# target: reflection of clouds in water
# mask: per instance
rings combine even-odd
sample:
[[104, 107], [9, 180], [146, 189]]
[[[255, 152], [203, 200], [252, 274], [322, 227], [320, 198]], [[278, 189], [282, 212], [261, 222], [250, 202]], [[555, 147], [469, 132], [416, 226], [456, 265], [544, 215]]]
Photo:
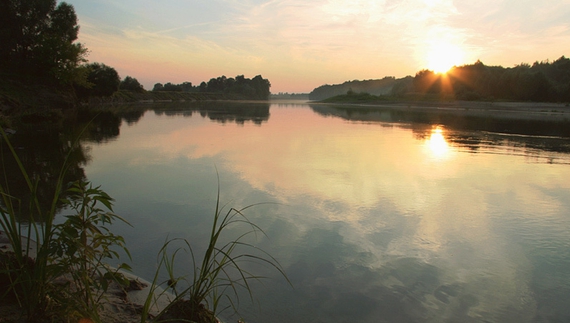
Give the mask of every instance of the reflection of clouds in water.
[[[454, 236], [448, 236], [446, 242], [434, 249], [428, 239], [420, 239], [424, 225], [422, 217], [403, 216], [389, 206], [367, 210], [361, 221], [364, 227], [377, 221], [383, 223], [383, 227], [364, 231], [358, 230], [354, 224], [341, 221], [327, 222], [312, 218], [304, 220], [301, 216], [290, 219], [286, 217], [273, 223], [267, 232], [278, 256], [295, 286], [294, 295], [289, 300], [302, 313], [325, 313], [324, 322], [327, 315], [337, 316], [333, 321], [350, 314], [357, 321], [373, 321], [373, 317], [389, 318], [395, 321], [409, 320], [418, 321], [439, 322], [443, 316], [453, 321], [469, 321], [466, 316], [495, 318], [499, 321], [510, 321], [514, 318], [524, 321], [533, 315], [535, 308], [528, 285], [531, 267], [521, 250], [510, 248], [491, 233], [472, 228], [466, 232], [466, 238], [459, 237], [462, 230], [458, 227]], [[355, 314], [341, 304], [364, 301], [362, 310]], [[307, 206], [302, 213], [311, 215], [321, 211]], [[276, 304], [261, 304], [265, 308], [270, 308]], [[453, 230], [443, 227], [439, 231]], [[300, 318], [286, 317], [294, 321]]]
[[[500, 267], [489, 262], [473, 271], [462, 268], [449, 267], [449, 261], [434, 259], [427, 261], [420, 258], [401, 255], [381, 255], [381, 260], [373, 253], [363, 249], [360, 245], [348, 242], [343, 233], [344, 225], [340, 223], [325, 225], [297, 235], [295, 226], [280, 221], [267, 231], [269, 236], [296, 240], [295, 245], [277, 241], [282, 253], [287, 253], [285, 269], [296, 289], [283, 292], [278, 307], [291, 307], [296, 310], [283, 314], [271, 301], [271, 295], [259, 295], [262, 307], [269, 309], [268, 313], [278, 313], [279, 321], [300, 321], [309, 313], [318, 313], [319, 319], [325, 322], [339, 321], [374, 322], [381, 318], [393, 322], [413, 321], [430, 322], [452, 321], [467, 322], [483, 316], [491, 321], [526, 321], [533, 316], [534, 307], [530, 299], [520, 300], [530, 294], [525, 285], [516, 282], [529, 280], [513, 271], [504, 273], [495, 271]], [[379, 248], [387, 248], [403, 231], [399, 231], [389, 237], [379, 232], [375, 240]], [[458, 247], [455, 252], [475, 252], [475, 250], [462, 250]], [[301, 245], [303, 252], [298, 254], [296, 244]], [[275, 293], [275, 289], [269, 288], [269, 293]], [[260, 318], [260, 322], [271, 318]], [[400, 227], [392, 230], [406, 230]]]
[[[409, 129], [350, 123], [339, 119], [323, 119], [307, 109], [273, 109], [267, 125], [222, 125], [192, 118], [166, 120], [152, 116], [153, 127], [161, 129], [159, 135], [148, 129], [144, 118], [135, 129], [149, 140], [129, 139], [129, 131], [123, 131], [124, 142], [137, 158], [137, 167], [176, 160], [180, 163], [203, 158], [221, 159], [221, 169], [235, 173], [254, 188], [284, 203], [279, 209], [285, 213], [267, 232], [278, 255], [297, 288], [289, 301], [302, 309], [299, 313], [321, 313], [345, 320], [372, 321], [372, 317], [386, 317], [393, 321], [411, 320], [422, 321], [427, 317], [466, 322], [482, 317], [494, 321], [528, 321], [536, 310], [530, 282], [534, 272], [532, 260], [520, 244], [506, 235], [505, 218], [527, 218], [548, 216], [553, 222], [568, 212], [567, 194], [570, 175], [568, 168], [558, 165], [546, 168], [522, 162], [519, 156], [457, 153], [452, 146], [446, 146], [445, 158], [432, 158], [434, 151], [426, 148], [425, 141], [415, 139]], [[351, 302], [362, 304], [358, 313], [349, 311]], [[514, 221], [513, 227], [518, 229], [522, 225]], [[295, 209], [286, 212], [288, 205]], [[562, 229], [568, 223], [561, 221]]]

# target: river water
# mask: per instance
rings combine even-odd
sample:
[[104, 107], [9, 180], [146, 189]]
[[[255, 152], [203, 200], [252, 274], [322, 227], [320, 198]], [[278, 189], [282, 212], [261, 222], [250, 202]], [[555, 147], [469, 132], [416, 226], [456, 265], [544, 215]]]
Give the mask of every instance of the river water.
[[[218, 191], [225, 210], [257, 204], [243, 213], [266, 233], [245, 239], [271, 254], [280, 263], [291, 284], [270, 268], [244, 262], [243, 267], [268, 277], [252, 285], [253, 302], [242, 292], [237, 316], [226, 310], [220, 316], [230, 323], [241, 317], [250, 322], [570, 322], [570, 129], [567, 112], [544, 110], [534, 115], [467, 110], [397, 108], [341, 107], [289, 102], [245, 104], [215, 103], [164, 105], [139, 112], [122, 112], [110, 118], [113, 127], [98, 123], [83, 144], [86, 156], [83, 168], [87, 178], [115, 198], [115, 211], [133, 226], [116, 225], [115, 232], [124, 236], [132, 253], [134, 273], [150, 280], [156, 269], [157, 253], [167, 238], [186, 238], [197, 256], [204, 250], [215, 210]], [[176, 273], [191, 274], [188, 254], [181, 253]], [[246, 229], [238, 227], [226, 230], [228, 240]]]

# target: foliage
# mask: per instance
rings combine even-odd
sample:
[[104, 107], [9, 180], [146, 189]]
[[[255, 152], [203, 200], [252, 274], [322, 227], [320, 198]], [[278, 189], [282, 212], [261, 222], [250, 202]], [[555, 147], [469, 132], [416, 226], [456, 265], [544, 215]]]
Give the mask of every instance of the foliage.
[[271, 85], [268, 79], [263, 79], [261, 75], [257, 75], [252, 79], [245, 78], [243, 75], [239, 75], [234, 78], [227, 78], [224, 76], [210, 79], [207, 83], [203, 82], [200, 86], [200, 92], [213, 92], [232, 93], [241, 95], [246, 99], [265, 100], [269, 99], [270, 89]]
[[[59, 203], [64, 195], [64, 176], [68, 168], [67, 160], [60, 170], [51, 204], [47, 207], [39, 203], [37, 195], [40, 190], [40, 183], [36, 178], [30, 177], [4, 132], [1, 130], [2, 137], [15, 160], [32, 197], [26, 201], [19, 200], [10, 191], [10, 187], [5, 183], [0, 183], [0, 193], [2, 200], [0, 206], [0, 228], [7, 237], [13, 248], [13, 252], [0, 254], [0, 280], [3, 284], [0, 299], [4, 302], [12, 299], [20, 306], [27, 321], [63, 321], [76, 320], [80, 317], [88, 317], [95, 321], [99, 321], [97, 311], [99, 302], [108, 285], [109, 280], [121, 280], [117, 272], [102, 264], [102, 259], [119, 257], [113, 247], [119, 247], [127, 252], [122, 237], [116, 236], [109, 232], [107, 225], [120, 218], [98, 206], [100, 204], [111, 211], [111, 198], [98, 188], [94, 188], [84, 181], [78, 181], [69, 188], [70, 199], [64, 199], [63, 203], [76, 213], [67, 216], [67, 221], [61, 224], [54, 223]], [[29, 213], [22, 218], [22, 209]], [[119, 267], [129, 269], [125, 264]], [[28, 205], [23, 209], [22, 202]]]
[[[51, 240], [50, 253], [56, 256], [58, 266], [70, 275], [72, 279], [66, 283], [64, 290], [67, 301], [73, 303], [72, 307], [84, 317], [96, 318], [102, 297], [107, 290], [110, 281], [120, 281], [127, 284], [122, 275], [118, 274], [119, 269], [131, 270], [125, 262], [113, 270], [108, 264], [101, 262], [105, 259], [119, 258], [119, 253], [113, 248], [119, 248], [131, 257], [123, 238], [112, 233], [107, 226], [118, 220], [127, 223], [121, 218], [112, 212], [112, 198], [98, 187], [93, 187], [89, 182], [77, 181], [68, 189], [70, 198], [63, 201], [75, 213], [66, 216], [67, 220], [63, 223], [55, 226], [56, 239]], [[102, 204], [109, 212], [97, 205]]]
[[228, 78], [224, 76], [210, 79], [208, 82], [201, 82], [199, 86], [192, 86], [192, 82], [184, 82], [180, 84], [173, 84], [169, 82], [165, 84], [159, 83], [155, 84], [152, 91], [156, 92], [161, 91], [184, 92], [219, 93], [230, 94], [232, 97], [237, 98], [256, 100], [265, 100], [269, 99], [271, 85], [268, 79], [264, 79], [260, 74], [251, 79], [246, 78], [242, 75], [239, 75], [234, 78]]
[[479, 61], [471, 65], [466, 65], [452, 68], [448, 73], [442, 75], [429, 70], [422, 70], [415, 75], [413, 82], [413, 91], [426, 94], [451, 95], [458, 99], [464, 100], [495, 99], [521, 101], [531, 101], [570, 102], [570, 59], [563, 56], [553, 62], [535, 62], [532, 66], [528, 64], [521, 64], [511, 68], [506, 68], [499, 66], [488, 66]]
[[[231, 208], [224, 212], [224, 206], [220, 208], [218, 188], [218, 196], [208, 245], [200, 262], [196, 261], [195, 255], [188, 240], [175, 239], [167, 241], [159, 252], [159, 266], [152, 284], [151, 290], [155, 291], [158, 285], [157, 281], [161, 268], [166, 269], [169, 278], [164, 284], [175, 292], [175, 298], [157, 317], [157, 322], [163, 322], [183, 320], [188, 322], [209, 323], [217, 322], [215, 315], [231, 306], [236, 310], [239, 303], [239, 289], [244, 289], [253, 301], [253, 294], [250, 284], [251, 280], [259, 280], [265, 277], [255, 275], [244, 268], [242, 264], [253, 261], [268, 265], [278, 271], [288, 280], [285, 274], [276, 260], [264, 251], [245, 241], [246, 237], [256, 233], [265, 233], [244, 215], [245, 210], [256, 205], [251, 205], [241, 209]], [[182, 250], [190, 254], [192, 266], [189, 270], [191, 277], [176, 277], [174, 273], [174, 263], [177, 256]], [[240, 225], [248, 228], [242, 234], [224, 244], [222, 236], [230, 227]], [[141, 323], [144, 321], [153, 300], [150, 293], [144, 307]], [[170, 253], [168, 248], [176, 242], [182, 242], [183, 246]], [[226, 300], [231, 304], [219, 310], [219, 306], [222, 299]], [[251, 251], [246, 253], [243, 249]]]
[[347, 81], [341, 84], [330, 85], [326, 84], [316, 88], [309, 93], [309, 100], [323, 100], [334, 96], [346, 94], [349, 90], [356, 92], [365, 92], [374, 95], [384, 95], [389, 94], [393, 86], [398, 80], [393, 77], [386, 77], [382, 79], [358, 81], [360, 80]]
[[76, 68], [85, 60], [86, 49], [79, 43], [75, 42], [77, 38], [79, 29], [75, 12], [73, 6], [64, 2], [56, 6], [56, 0], [18, 0], [8, 1], [0, 1], [0, 61], [0, 69], [15, 75], [31, 76], [37, 79], [55, 79], [64, 84], [69, 84], [76, 80], [81, 74], [76, 72]]
[[134, 92], [141, 93], [145, 92], [143, 85], [141, 85], [137, 79], [129, 76], [127, 76], [120, 82], [119, 87], [119, 89]]
[[79, 96], [83, 98], [94, 96], [109, 96], [118, 91], [121, 81], [117, 72], [115, 69], [102, 63], [91, 63], [86, 65], [89, 71], [87, 78], [89, 85], [86, 87], [79, 87], [77, 90]]
[[195, 87], [193, 87], [191, 82], [184, 82], [180, 84], [173, 84], [169, 82], [165, 84], [157, 83], [153, 86], [153, 91], [160, 91], [181, 92], [196, 92], [199, 90]]

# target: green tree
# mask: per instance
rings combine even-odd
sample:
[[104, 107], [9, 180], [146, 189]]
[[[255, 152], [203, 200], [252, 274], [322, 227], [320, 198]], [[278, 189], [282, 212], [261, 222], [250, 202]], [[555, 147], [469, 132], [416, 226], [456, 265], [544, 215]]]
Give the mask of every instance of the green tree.
[[56, 0], [1, 0], [0, 5], [0, 66], [2, 71], [15, 75], [21, 75], [30, 77], [55, 79], [63, 83], [70, 83], [83, 74], [75, 72], [80, 64], [85, 61], [86, 50], [81, 44], [76, 42], [79, 30], [77, 19], [73, 6], [64, 2], [56, 6]]

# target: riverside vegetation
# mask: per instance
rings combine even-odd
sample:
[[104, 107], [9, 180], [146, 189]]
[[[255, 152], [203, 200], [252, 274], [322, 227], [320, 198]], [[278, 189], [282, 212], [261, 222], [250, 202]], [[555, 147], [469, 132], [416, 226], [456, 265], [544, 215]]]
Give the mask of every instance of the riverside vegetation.
[[[309, 95], [310, 100], [324, 100], [349, 93], [352, 97], [343, 97], [337, 98], [332, 101], [339, 102], [383, 101], [387, 100], [400, 101], [432, 101], [436, 100], [495, 101], [570, 102], [570, 59], [564, 56], [552, 61], [535, 62], [531, 65], [523, 63], [511, 68], [505, 68], [501, 66], [487, 66], [480, 61], [462, 66], [455, 66], [445, 73], [438, 73], [428, 70], [420, 70], [414, 77], [408, 76], [398, 79], [391, 77], [375, 80], [355, 80], [333, 85], [325, 85], [315, 88]], [[354, 95], [358, 93], [366, 93], [371, 95], [367, 97]]]
[[[131, 282], [121, 273], [131, 269], [127, 262], [111, 268], [106, 262], [120, 258], [119, 250], [131, 258], [123, 237], [113, 234], [110, 228], [115, 221], [126, 221], [112, 212], [113, 199], [101, 189], [84, 180], [67, 183], [63, 182], [68, 168], [66, 161], [60, 170], [54, 195], [48, 208], [37, 198], [42, 189], [40, 180], [29, 175], [4, 131], [0, 130], [3, 146], [9, 149], [18, 166], [29, 192], [28, 198], [18, 198], [12, 195], [5, 179], [0, 184], [0, 227], [14, 251], [0, 251], [0, 299], [3, 305], [9, 303], [20, 309], [20, 313], [13, 318], [13, 322], [101, 322], [102, 305], [110, 284], [116, 283], [126, 291]], [[229, 208], [226, 212], [220, 204], [219, 190], [209, 242], [201, 261], [197, 261], [189, 241], [177, 239], [167, 240], [158, 255], [158, 268], [151, 284], [149, 293], [140, 315], [140, 322], [217, 322], [216, 314], [230, 307], [236, 310], [239, 303], [239, 290], [243, 288], [253, 300], [250, 281], [264, 278], [242, 268], [240, 264], [245, 261], [256, 261], [270, 266], [287, 278], [276, 259], [253, 245], [244, 241], [246, 237], [263, 231], [245, 216], [244, 211], [254, 205], [241, 209]], [[174, 292], [174, 298], [159, 314], [153, 317], [149, 313], [159, 293], [160, 285]], [[179, 253], [184, 250], [190, 253], [193, 266], [184, 270], [191, 276], [175, 276], [174, 263]], [[221, 238], [228, 227], [245, 224], [246, 228], [239, 237], [222, 244]], [[65, 213], [71, 212], [62, 223], [55, 223], [59, 208]], [[163, 282], [159, 281], [161, 271], [166, 271], [169, 279]], [[220, 309], [221, 300], [227, 300], [227, 305]], [[177, 243], [183, 243], [173, 251], [169, 250]]]
[[0, 74], [0, 125], [8, 123], [10, 118], [32, 115], [36, 118], [56, 118], [61, 115], [61, 111], [76, 109], [81, 105], [118, 103], [148, 101], [207, 100], [268, 100], [271, 83], [259, 74], [251, 79], [239, 75], [234, 78], [218, 77], [193, 87], [189, 81], [178, 84], [167, 83], [164, 85], [157, 83], [152, 91], [146, 91], [136, 78], [127, 75], [121, 80], [117, 71], [112, 67], [100, 62], [88, 62], [87, 57], [88, 49], [77, 41], [80, 27], [73, 6], [65, 2], [58, 3], [54, 0], [17, 0], [0, 2]]

